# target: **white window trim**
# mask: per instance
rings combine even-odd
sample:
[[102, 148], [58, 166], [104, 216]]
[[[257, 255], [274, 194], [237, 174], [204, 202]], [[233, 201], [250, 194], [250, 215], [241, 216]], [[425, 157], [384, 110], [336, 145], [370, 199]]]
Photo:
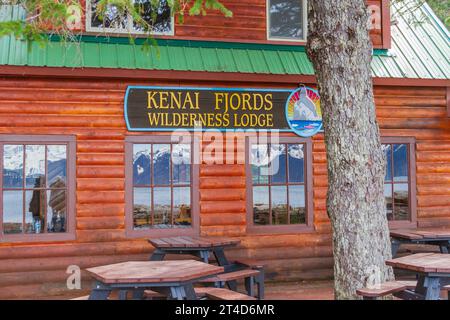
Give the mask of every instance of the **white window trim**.
[[[144, 31], [137, 31], [132, 29], [132, 18], [129, 19], [128, 29], [114, 28], [109, 28], [91, 27], [91, 20], [92, 17], [91, 12], [91, 0], [86, 0], [86, 12], [85, 27], [87, 32], [105, 33], [122, 34], [131, 34], [144, 35], [148, 33]], [[151, 32], [150, 35], [164, 35], [173, 36], [175, 32], [174, 30], [175, 28], [174, 17], [172, 13], [171, 18], [171, 32]]]
[[269, 9], [270, 11], [269, 1], [271, 0], [266, 0], [266, 35], [268, 40], [275, 41], [297, 42], [302, 42], [306, 41], [308, 32], [307, 10], [307, 0], [302, 0], [303, 2], [303, 26], [304, 34], [303, 32], [304, 37], [301, 39], [295, 39], [283, 37], [271, 37], [270, 34], [270, 14]]

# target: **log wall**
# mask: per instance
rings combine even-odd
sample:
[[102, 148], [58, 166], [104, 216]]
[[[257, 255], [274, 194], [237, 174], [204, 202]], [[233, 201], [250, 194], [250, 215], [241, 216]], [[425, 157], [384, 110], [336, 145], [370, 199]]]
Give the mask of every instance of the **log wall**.
[[[187, 83], [163, 81], [104, 81], [32, 78], [0, 78], [0, 134], [75, 134], [77, 141], [76, 240], [62, 243], [0, 243], [0, 298], [54, 296], [67, 293], [65, 269], [71, 264], [83, 268], [125, 260], [147, 259], [153, 248], [144, 239], [130, 239], [125, 236], [124, 201], [124, 139], [127, 133], [123, 116], [123, 99], [126, 86], [131, 84], [150, 85], [232, 86], [243, 87], [243, 83]], [[200, 231], [202, 235], [240, 237], [242, 244], [228, 253], [231, 258], [248, 257], [264, 261], [268, 264], [267, 280], [323, 279], [332, 277], [332, 258], [330, 228], [325, 205], [327, 182], [325, 149], [322, 136], [318, 135], [313, 141], [314, 232], [295, 234], [255, 235], [246, 233], [245, 192], [245, 168], [243, 164], [220, 165], [202, 165], [200, 169]], [[446, 88], [386, 87], [375, 87], [377, 113], [383, 135], [416, 137], [417, 141], [417, 200], [418, 222], [419, 226], [435, 226], [450, 225], [450, 121], [446, 113]], [[264, 85], [247, 83], [248, 87], [281, 87], [271, 82]], [[90, 289], [89, 280], [83, 272], [83, 289]]]
[[[293, 43], [288, 41], [267, 41], [267, 19], [266, 4], [267, 0], [224, 0], [220, 2], [233, 12], [233, 18], [228, 18], [218, 11], [208, 10], [207, 15], [190, 16], [187, 12], [190, 7], [186, 8], [183, 24], [176, 18], [173, 36], [160, 36], [163, 38], [188, 39], [201, 40], [250, 42], [265, 43], [277, 43], [289, 45]], [[384, 21], [383, 13], [388, 10], [388, 5], [386, 0], [366, 0], [369, 7], [381, 15], [378, 20], [374, 21], [374, 27], [369, 30], [374, 47], [379, 48], [387, 48], [388, 43], [384, 43], [388, 37], [384, 37], [386, 32], [389, 33], [390, 21]], [[85, 25], [83, 29], [85, 32]]]

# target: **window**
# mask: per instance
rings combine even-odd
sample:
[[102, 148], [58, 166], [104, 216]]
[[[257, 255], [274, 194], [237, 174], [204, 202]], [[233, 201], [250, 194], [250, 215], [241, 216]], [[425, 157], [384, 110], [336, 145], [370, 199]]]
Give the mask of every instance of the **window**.
[[383, 138], [383, 147], [386, 157], [386, 173], [384, 187], [384, 193], [386, 201], [387, 217], [390, 222], [398, 221], [408, 221], [415, 220], [415, 177], [413, 173], [416, 169], [410, 170], [415, 163], [414, 158], [415, 153], [413, 140], [406, 138]]
[[0, 141], [1, 167], [2, 171], [1, 180], [1, 222], [2, 238], [8, 240], [42, 240], [49, 239], [70, 238], [74, 228], [73, 220], [74, 216], [74, 188], [73, 184], [74, 162], [72, 158], [74, 154], [74, 138], [68, 138], [41, 136], [26, 137], [16, 136], [2, 136]]
[[144, 30], [141, 26], [134, 22], [130, 14], [123, 15], [119, 14], [117, 7], [113, 5], [108, 5], [105, 16], [101, 19], [96, 12], [97, 8], [98, 0], [87, 0], [86, 19], [86, 30], [96, 32], [123, 33], [145, 34], [148, 31], [155, 35], [174, 35], [174, 20], [167, 0], [163, 0], [159, 1], [159, 6], [155, 13], [150, 0], [132, 0], [135, 6], [141, 14], [142, 18], [151, 26], [151, 30]]
[[299, 41], [306, 40], [307, 28], [307, 4], [306, 0], [267, 0], [267, 36], [269, 40]]
[[127, 196], [127, 204], [128, 224], [131, 234], [141, 234], [147, 232], [154, 234], [186, 229], [189, 233], [196, 224], [195, 213], [198, 200], [194, 199], [193, 181], [196, 177], [196, 166], [191, 162], [193, 152], [191, 143], [177, 143], [171, 142], [170, 137], [130, 137], [127, 142]]
[[249, 200], [250, 204], [249, 229], [263, 231], [270, 227], [283, 227], [279, 230], [300, 230], [312, 225], [311, 175], [311, 145], [310, 140], [295, 138], [280, 138], [280, 142], [259, 144], [256, 140], [249, 141], [248, 152], [248, 171], [250, 176], [248, 180]]

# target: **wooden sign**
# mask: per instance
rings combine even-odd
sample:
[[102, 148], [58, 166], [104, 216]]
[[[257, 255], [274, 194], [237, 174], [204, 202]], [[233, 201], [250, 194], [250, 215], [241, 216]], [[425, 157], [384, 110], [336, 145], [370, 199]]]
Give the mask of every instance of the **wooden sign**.
[[175, 87], [155, 87], [129, 86], [126, 91], [124, 111], [128, 130], [133, 131], [172, 131], [176, 129], [193, 130], [199, 128], [206, 130], [210, 129], [225, 130], [245, 129], [264, 130], [295, 131], [291, 123], [293, 119], [289, 118], [288, 113], [294, 111], [292, 103], [298, 90], [276, 89], [211, 88]]

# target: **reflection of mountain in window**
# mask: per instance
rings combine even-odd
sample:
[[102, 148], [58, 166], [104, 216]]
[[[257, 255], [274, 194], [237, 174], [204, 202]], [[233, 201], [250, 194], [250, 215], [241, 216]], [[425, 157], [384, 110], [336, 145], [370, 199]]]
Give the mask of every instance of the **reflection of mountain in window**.
[[386, 201], [387, 220], [406, 220], [410, 219], [409, 188], [409, 169], [408, 148], [408, 144], [383, 144], [383, 148], [386, 158], [386, 171], [384, 189], [384, 194]]
[[67, 152], [66, 145], [46, 145], [42, 144], [28, 145], [4, 145], [3, 146], [3, 173], [3, 201], [2, 205], [3, 225], [3, 234], [21, 233], [32, 234], [66, 232], [66, 224], [67, 206], [66, 202], [67, 192]]
[[136, 22], [128, 12], [120, 12], [119, 7], [112, 5], [108, 5], [102, 19], [97, 12], [98, 0], [91, 0], [88, 9], [88, 16], [91, 18], [87, 22], [87, 31], [99, 31], [125, 33], [129, 32], [134, 33], [142, 33], [149, 32], [153, 34], [170, 34], [172, 31], [172, 19], [171, 10], [167, 0], [158, 1], [158, 7], [152, 6], [151, 1], [147, 0], [133, 0], [136, 10], [148, 25], [144, 26]]
[[305, 24], [304, 17], [304, 0], [268, 0], [269, 34], [269, 38], [274, 39], [284, 39], [301, 40], [305, 38], [304, 25]]
[[139, 144], [133, 144], [133, 222], [135, 230], [154, 228], [164, 229], [178, 227], [189, 227], [191, 223], [191, 149], [190, 145], [184, 144]]

